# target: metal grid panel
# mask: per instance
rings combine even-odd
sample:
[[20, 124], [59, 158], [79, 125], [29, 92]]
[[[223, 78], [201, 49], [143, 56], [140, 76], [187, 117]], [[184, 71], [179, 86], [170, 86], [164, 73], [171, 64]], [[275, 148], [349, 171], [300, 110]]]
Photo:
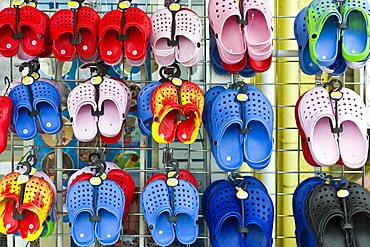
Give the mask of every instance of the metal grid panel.
[[[292, 194], [296, 186], [305, 178], [322, 170], [308, 166], [302, 157], [298, 133], [294, 120], [294, 105], [300, 94], [315, 86], [314, 76], [305, 76], [299, 70], [296, 45], [293, 33], [293, 22], [296, 14], [303, 7], [307, 5], [309, 1], [269, 0], [269, 4], [275, 10], [274, 23], [274, 61], [272, 67], [269, 71], [247, 81], [255, 84], [265, 93], [272, 103], [275, 113], [275, 129], [274, 133], [275, 147], [271, 164], [266, 169], [255, 171], [243, 165], [241, 172], [258, 177], [266, 184], [275, 204], [275, 225], [274, 242], [276, 246], [295, 246], [294, 227], [291, 205]], [[215, 163], [211, 153], [205, 131], [201, 129], [197, 142], [191, 145], [186, 145], [175, 143], [166, 146], [174, 149], [174, 157], [181, 161], [181, 167], [190, 171], [195, 174], [202, 184], [200, 195], [212, 181], [226, 177], [226, 173], [220, 170]], [[235, 75], [220, 76], [214, 73], [210, 64], [207, 10], [208, 0], [189, 0], [180, 2], [184, 6], [190, 8], [197, 12], [203, 22], [203, 58], [197, 68], [189, 69], [182, 67], [182, 78], [198, 83], [205, 91], [216, 85], [225, 85], [235, 79]], [[140, 151], [141, 157], [140, 168], [128, 171], [140, 173], [139, 186], [142, 187], [149, 176], [155, 172], [163, 171], [164, 167], [161, 161], [161, 155], [164, 145], [155, 145], [147, 147], [149, 140], [141, 136]], [[365, 97], [367, 78], [366, 70], [356, 71], [348, 70], [342, 78], [346, 85], [354, 89]], [[77, 169], [63, 169], [63, 161], [62, 148], [56, 147], [57, 162], [55, 170], [58, 193], [58, 203], [57, 207], [59, 214], [63, 214], [62, 195], [65, 191], [62, 185], [62, 176], [64, 171]], [[140, 211], [131, 211], [130, 217], [136, 217], [139, 223], [137, 233], [128, 235], [124, 231], [125, 237], [138, 237], [140, 246], [147, 246], [150, 236], [147, 231], [146, 223]], [[146, 73], [148, 68], [141, 67], [142, 72], [139, 76], [129, 77], [129, 82], [142, 86], [151, 81], [158, 80], [158, 72]], [[365, 168], [353, 171], [337, 165], [334, 170], [328, 171], [334, 175], [344, 175], [354, 180], [361, 178], [364, 182]], [[20, 142], [12, 133], [10, 154], [13, 164], [17, 157], [33, 143], [25, 142]], [[51, 14], [59, 9], [66, 8], [66, 1], [48, 1], [40, 0], [38, 6]], [[164, 5], [164, 1], [144, 1], [133, 1], [149, 15]], [[13, 65], [19, 62], [16, 58], [1, 60], [4, 75], [10, 76], [14, 79], [19, 76]], [[109, 0], [98, 0], [96, 4], [91, 5], [102, 14], [114, 8], [117, 1]], [[55, 246], [66, 246], [66, 241], [62, 236], [69, 236], [63, 230], [63, 224], [60, 219], [55, 233]], [[57, 81], [60, 85], [63, 63], [51, 59], [43, 61], [50, 64], [49, 68], [55, 73]], [[210, 246], [207, 227], [203, 227], [196, 243], [192, 246]], [[83, 71], [77, 70], [77, 79], [69, 79], [78, 82], [83, 82], [89, 75]], [[60, 133], [56, 139], [56, 144], [62, 144]], [[152, 164], [148, 164], [149, 151], [151, 151]], [[82, 148], [78, 145], [70, 148], [79, 150]], [[126, 146], [115, 148], [124, 151]], [[201, 226], [205, 224], [200, 214]], [[97, 149], [93, 147], [84, 147], [84, 149]], [[316, 79], [321, 79], [322, 75], [317, 75]]]

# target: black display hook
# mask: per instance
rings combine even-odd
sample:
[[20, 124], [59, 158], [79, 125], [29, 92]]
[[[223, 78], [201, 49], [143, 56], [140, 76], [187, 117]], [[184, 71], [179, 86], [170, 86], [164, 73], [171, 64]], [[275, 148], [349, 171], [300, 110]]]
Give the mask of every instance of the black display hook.
[[[329, 95], [332, 100], [334, 100], [335, 106], [334, 112], [335, 122], [335, 126], [333, 126], [333, 124], [330, 120], [331, 129], [332, 133], [339, 133], [343, 132], [342, 124], [340, 127], [338, 124], [338, 102], [343, 96], [344, 95], [340, 92], [343, 87], [343, 84], [341, 80], [337, 79], [332, 79], [328, 82], [324, 83], [323, 87], [330, 87], [330, 93]], [[335, 87], [336, 84], [338, 84], [338, 87]]]
[[[173, 83], [173, 79], [176, 78], [180, 78], [181, 74], [181, 71], [179, 65], [176, 63], [174, 63], [170, 66], [164, 66], [160, 68], [159, 73], [161, 77], [161, 78], [159, 81], [163, 83], [168, 82], [172, 83], [177, 88], [178, 100], [179, 105], [182, 107], [181, 97], [180, 88], [181, 85], [180, 85]], [[187, 117], [186, 116], [181, 114], [177, 111], [176, 112], [176, 117], [178, 121], [183, 121], [187, 120]], [[163, 74], [165, 73], [167, 76], [167, 77]]]
[[[31, 172], [36, 164], [38, 159], [37, 154], [37, 149], [32, 148], [29, 152], [26, 153], [26, 154], [17, 165], [19, 167], [25, 167], [26, 171], [21, 175], [26, 176], [29, 178], [33, 176], [32, 175]], [[25, 213], [21, 214], [17, 212], [17, 205], [14, 205], [13, 214], [13, 219], [20, 220], [24, 219], [25, 217]], [[26, 183], [22, 183], [20, 186], [20, 198], [19, 207], [23, 204], [25, 191]], [[26, 156], [26, 161], [21, 161], [25, 158]]]

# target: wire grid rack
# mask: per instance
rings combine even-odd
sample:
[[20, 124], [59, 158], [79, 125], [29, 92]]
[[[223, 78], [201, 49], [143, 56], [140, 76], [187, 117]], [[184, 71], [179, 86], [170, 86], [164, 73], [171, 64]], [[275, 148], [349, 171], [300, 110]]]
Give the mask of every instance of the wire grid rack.
[[[275, 205], [274, 245], [280, 247], [295, 246], [294, 223], [292, 212], [292, 196], [295, 188], [303, 179], [323, 172], [336, 176], [346, 176], [352, 180], [365, 182], [366, 167], [358, 170], [350, 170], [343, 166], [337, 165], [330, 169], [324, 170], [307, 165], [302, 156], [300, 141], [294, 118], [294, 106], [300, 95], [322, 81], [329, 79], [327, 75], [306, 76], [299, 71], [297, 47], [294, 39], [293, 24], [295, 16], [300, 9], [308, 5], [309, 1], [269, 0], [269, 4], [274, 11], [274, 55], [273, 64], [270, 70], [247, 81], [256, 85], [264, 92], [271, 102], [275, 113], [274, 142], [274, 150], [271, 164], [265, 170], [252, 170], [245, 165], [240, 169], [240, 173], [254, 176], [262, 180], [266, 185]], [[213, 159], [205, 130], [202, 127], [196, 142], [190, 145], [175, 143], [167, 145], [158, 145], [142, 135], [140, 141], [140, 154], [140, 167], [128, 171], [132, 173], [139, 173], [139, 180], [137, 184], [141, 190], [148, 177], [157, 172], [163, 172], [162, 153], [165, 147], [173, 149], [175, 158], [179, 160], [182, 169], [187, 169], [195, 175], [200, 186], [200, 196], [208, 185], [215, 180], [226, 178], [227, 173], [220, 170]], [[207, 0], [182, 0], [181, 5], [195, 11], [201, 19], [203, 24], [203, 57], [197, 68], [190, 68], [181, 67], [183, 78], [197, 83], [205, 91], [216, 85], [228, 86], [238, 76], [234, 75], [221, 76], [215, 73], [210, 65], [209, 43], [209, 30], [207, 14]], [[129, 221], [135, 222], [135, 233], [128, 233], [126, 226], [122, 233], [122, 240], [129, 239], [135, 239], [135, 246], [153, 246], [143, 215], [138, 207], [130, 211]], [[56, 171], [55, 181], [57, 185], [58, 195], [57, 211], [59, 215], [66, 214], [62, 204], [64, 191], [62, 181], [63, 172], [78, 170], [63, 168], [63, 159], [62, 150], [67, 148], [81, 150], [81, 145], [61, 147], [61, 134], [56, 134], [56, 168], [43, 169]], [[354, 89], [365, 98], [366, 86], [368, 82], [366, 69], [355, 71], [348, 69], [346, 73], [340, 77], [347, 87]], [[133, 80], [129, 77], [127, 82], [142, 86], [158, 79], [158, 72], [154, 70], [153, 58], [150, 58], [150, 65], [142, 66], [140, 76]], [[71, 80], [77, 83], [83, 82], [89, 75], [78, 69], [75, 79], [61, 79], [64, 68], [63, 62], [57, 62], [52, 56], [48, 61], [58, 83]], [[43, 246], [67, 246], [69, 234], [67, 225], [59, 218], [54, 235], [53, 245], [48, 244]], [[14, 135], [10, 133], [10, 152], [12, 164], [16, 161], [16, 156], [33, 146], [33, 142], [22, 142]], [[51, 14], [59, 9], [67, 8], [66, 1], [50, 1], [39, 0], [39, 8]], [[156, 1], [142, 0], [132, 2], [149, 14], [164, 6], [164, 1]], [[4, 73], [14, 79], [20, 76], [14, 65], [20, 62], [16, 58], [1, 60]], [[210, 246], [208, 231], [200, 211], [200, 226], [199, 239], [191, 246]], [[118, 1], [108, 0], [99, 0], [91, 6], [102, 14], [114, 9]], [[102, 146], [101, 140], [98, 145], [84, 148], [93, 150]], [[118, 148], [103, 147], [107, 149], [118, 149], [123, 151], [127, 149], [124, 145]], [[137, 198], [141, 192], [137, 190], [136, 194]], [[172, 246], [182, 246], [180, 243]]]

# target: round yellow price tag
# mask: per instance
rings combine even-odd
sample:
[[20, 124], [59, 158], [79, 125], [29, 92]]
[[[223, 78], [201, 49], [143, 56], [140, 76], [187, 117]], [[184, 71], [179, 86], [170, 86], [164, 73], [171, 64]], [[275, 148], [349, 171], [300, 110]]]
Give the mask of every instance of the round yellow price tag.
[[237, 100], [243, 102], [247, 101], [248, 99], [248, 95], [246, 94], [238, 94], [237, 96]]
[[99, 177], [93, 177], [90, 179], [90, 183], [93, 185], [97, 186], [101, 184], [102, 183], [102, 179]]

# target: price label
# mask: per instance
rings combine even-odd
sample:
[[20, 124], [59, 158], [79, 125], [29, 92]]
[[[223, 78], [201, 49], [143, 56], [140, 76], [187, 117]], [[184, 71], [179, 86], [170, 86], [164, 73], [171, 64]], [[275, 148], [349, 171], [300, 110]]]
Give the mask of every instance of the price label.
[[106, 180], [107, 176], [107, 175], [108, 174], [104, 173], [99, 177], [103, 180]]
[[36, 168], [32, 168], [30, 172], [31, 175], [34, 175], [37, 171], [37, 169]]
[[343, 94], [339, 91], [334, 91], [330, 93], [330, 97], [334, 100], [340, 100], [343, 96]]
[[69, 1], [68, 3], [68, 7], [71, 9], [78, 9], [80, 7], [80, 3], [75, 1]]
[[177, 3], [174, 3], [170, 4], [168, 8], [170, 9], [168, 10], [175, 11], [179, 11], [181, 7], [181, 5]]
[[241, 102], [244, 102], [248, 100], [248, 95], [246, 94], [238, 94], [237, 96], [237, 100]]
[[14, 6], [18, 6], [21, 7], [19, 6], [24, 5], [24, 1], [22, 0], [14, 0], [13, 2], [12, 0], [12, 5]]
[[341, 198], [344, 198], [348, 196], [349, 194], [348, 190], [342, 189], [341, 189], [337, 192], [337, 196]]
[[103, 77], [101, 76], [96, 76], [91, 78], [91, 83], [94, 85], [98, 85], [102, 83], [103, 81]]
[[32, 77], [30, 76], [26, 76], [22, 78], [22, 83], [25, 85], [30, 85], [34, 83], [35, 81], [36, 80]]
[[240, 199], [247, 199], [248, 197], [248, 193], [249, 192], [245, 191], [239, 187], [236, 187], [237, 191], [237, 194], [236, 194], [239, 200]]
[[34, 72], [30, 75], [36, 80], [38, 80], [40, 78], [40, 74], [36, 72]]
[[170, 172], [167, 174], [168, 179], [169, 178], [178, 178], [176, 176], [176, 172], [174, 171]]
[[177, 185], [178, 185], [178, 179], [176, 178], [169, 178], [166, 183], [167, 183], [168, 186], [173, 187]]
[[102, 181], [103, 180], [99, 177], [93, 177], [90, 179], [90, 183], [95, 186], [101, 185]]
[[17, 184], [19, 184], [19, 185], [27, 183], [29, 179], [29, 176], [27, 175], [22, 175], [18, 176], [17, 180]]
[[172, 83], [176, 86], [181, 86], [182, 84], [182, 80], [178, 78], [172, 78]]
[[123, 1], [118, 4], [118, 8], [121, 10], [124, 10], [130, 7], [131, 6], [131, 2], [127, 1]]

